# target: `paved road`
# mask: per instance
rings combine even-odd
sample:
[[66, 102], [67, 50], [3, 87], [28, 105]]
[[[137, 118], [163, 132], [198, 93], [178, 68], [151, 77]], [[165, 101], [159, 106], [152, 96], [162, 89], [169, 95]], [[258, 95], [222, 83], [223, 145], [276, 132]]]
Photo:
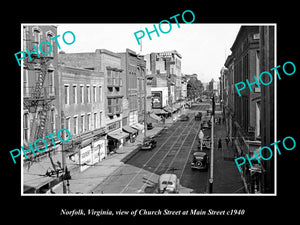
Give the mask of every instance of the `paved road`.
[[[180, 193], [202, 193], [206, 192], [208, 175], [207, 171], [195, 171], [190, 168], [190, 163], [192, 159], [192, 152], [197, 151], [198, 141], [197, 136], [201, 128], [200, 121], [194, 121], [194, 107], [187, 112], [190, 116], [190, 121], [178, 121], [167, 130], [160, 134], [160, 136], [156, 138], [157, 142], [157, 147], [150, 151], [140, 151], [127, 161], [124, 165], [120, 167], [109, 177], [96, 187], [94, 193], [150, 193], [157, 193], [157, 184], [159, 176], [164, 173], [174, 173], [179, 177], [181, 186]], [[200, 105], [195, 109], [200, 110], [205, 110], [209, 108], [209, 105]]]

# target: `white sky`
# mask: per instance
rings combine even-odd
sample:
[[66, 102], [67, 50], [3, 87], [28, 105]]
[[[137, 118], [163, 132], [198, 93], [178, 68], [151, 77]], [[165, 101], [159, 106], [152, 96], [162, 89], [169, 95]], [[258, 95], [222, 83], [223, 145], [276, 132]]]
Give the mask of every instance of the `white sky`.
[[[146, 36], [142, 39], [142, 50], [141, 54], [147, 54], [153, 52], [160, 52], [164, 51], [175, 50], [182, 55], [182, 73], [187, 74], [198, 73], [198, 78], [203, 82], [209, 82], [213, 77], [216, 81], [220, 75], [220, 71], [225, 62], [227, 56], [231, 53], [230, 49], [238, 33], [241, 24], [191, 24], [179, 23], [180, 27], [179, 29], [176, 23], [172, 23], [172, 29], [168, 34], [164, 34], [159, 31], [160, 37], [157, 36], [155, 32], [151, 34], [152, 41], [149, 39], [144, 27], [147, 27], [149, 31], [153, 31], [153, 24], [147, 24], [58, 24], [58, 34], [62, 35], [66, 31], [72, 31], [76, 37], [76, 41], [71, 45], [67, 45], [61, 41], [59, 42], [62, 50], [68, 53], [93, 52], [97, 49], [106, 49], [115, 52], [123, 52], [128, 48], [138, 53], [141, 51], [139, 46], [133, 33], [139, 30], [143, 30]], [[163, 23], [162, 30], [167, 31], [170, 27]], [[158, 24], [155, 24], [158, 30]]]

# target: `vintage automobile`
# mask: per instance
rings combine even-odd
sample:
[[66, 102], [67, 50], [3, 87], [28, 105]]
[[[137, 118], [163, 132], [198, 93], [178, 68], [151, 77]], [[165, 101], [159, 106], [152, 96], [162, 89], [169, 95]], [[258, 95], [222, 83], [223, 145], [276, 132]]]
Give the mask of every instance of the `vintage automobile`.
[[189, 116], [185, 114], [183, 114], [179, 116], [179, 120], [182, 121], [188, 121], [189, 120]]
[[198, 112], [195, 116], [195, 120], [200, 120], [201, 122], [202, 117], [202, 113], [200, 112]]
[[147, 123], [147, 130], [149, 130], [153, 129], [153, 127], [152, 123]]
[[146, 137], [143, 142], [142, 147], [141, 145], [141, 150], [151, 150], [156, 147], [156, 142], [157, 144], [156, 140], [153, 139], [153, 137]]
[[200, 170], [204, 169], [208, 169], [208, 164], [209, 164], [208, 160], [208, 156], [206, 152], [194, 152], [193, 154], [193, 158], [191, 164], [191, 168], [194, 169], [200, 169]]
[[179, 193], [179, 180], [175, 174], [163, 174], [159, 177], [158, 184], [158, 192], [161, 193]]
[[202, 121], [201, 125], [201, 129], [205, 129], [209, 128], [208, 121], [204, 120], [205, 121]]

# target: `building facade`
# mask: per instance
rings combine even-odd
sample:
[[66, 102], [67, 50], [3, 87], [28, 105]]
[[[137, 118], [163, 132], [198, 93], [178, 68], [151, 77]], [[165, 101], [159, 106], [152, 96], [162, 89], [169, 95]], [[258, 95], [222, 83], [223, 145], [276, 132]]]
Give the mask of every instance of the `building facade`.
[[[260, 101], [261, 109], [260, 113], [261, 115], [261, 146], [268, 146], [275, 141], [274, 132], [274, 125], [275, 121], [274, 110], [275, 110], [274, 103], [274, 80], [269, 86], [261, 85], [261, 97]], [[275, 30], [274, 26], [259, 26], [260, 40], [260, 46], [259, 50], [260, 52], [259, 56], [260, 56], [259, 64], [260, 68], [260, 73], [266, 71], [270, 71], [270, 72], [274, 78], [274, 71], [269, 69], [275, 67], [275, 39]], [[264, 193], [274, 193], [274, 169], [275, 171], [274, 156], [269, 161], [262, 160], [262, 166], [256, 175], [259, 178], [262, 173], [261, 180], [261, 191]], [[270, 81], [262, 80], [266, 83]]]
[[[57, 43], [50, 38], [57, 36], [57, 27], [48, 25], [27, 25], [22, 27], [23, 37], [23, 51], [28, 51], [32, 60], [29, 60], [29, 55], [27, 54], [23, 61], [22, 68], [23, 83], [22, 92], [23, 96], [22, 121], [23, 141], [22, 145], [25, 150], [31, 149], [30, 145], [34, 146], [35, 141], [41, 138], [47, 140], [47, 149], [42, 141], [36, 142], [38, 150], [46, 149], [40, 152], [36, 150], [26, 152], [26, 158], [23, 154], [23, 193], [38, 193], [54, 185], [60, 181], [59, 168], [50, 163], [55, 155], [59, 155], [61, 148], [61, 143], [55, 135], [52, 142], [51, 138], [46, 136], [52, 133], [57, 133], [61, 127], [59, 111], [60, 112], [58, 89], [59, 80], [57, 74], [58, 59], [57, 56]], [[40, 176], [36, 174], [46, 175], [49, 170], [53, 172], [54, 176]], [[40, 44], [47, 40], [52, 46], [52, 52], [48, 44], [44, 44], [39, 48]], [[45, 55], [41, 52], [48, 53], [50, 50], [50, 54]], [[37, 49], [38, 53], [34, 50]]]
[[[226, 67], [221, 73], [221, 79], [224, 83], [223, 92], [227, 134], [234, 144], [239, 157], [248, 154], [250, 159], [255, 156], [255, 151], [259, 156], [259, 149], [263, 146], [270, 146], [274, 141], [274, 82], [267, 86], [257, 84], [254, 75], [259, 82], [259, 76], [261, 72], [269, 70], [274, 67], [274, 26], [242, 26], [231, 49], [233, 53], [228, 56], [224, 66]], [[266, 161], [262, 160], [260, 164], [255, 160], [252, 161], [253, 167], [248, 164], [243, 164], [241, 173], [246, 185], [246, 190], [250, 193], [274, 193], [274, 159]], [[241, 96], [238, 95], [234, 85], [239, 82], [246, 82], [247, 78], [250, 85], [240, 92]], [[270, 72], [273, 76], [273, 71]]]
[[146, 62], [143, 57], [137, 54], [133, 51], [127, 48], [126, 51], [122, 53], [117, 54], [121, 57], [121, 64], [122, 72], [121, 76], [123, 80], [124, 87], [123, 90], [124, 96], [128, 102], [128, 108], [127, 112], [123, 114], [123, 125], [134, 126], [139, 129], [143, 132], [144, 114], [145, 107], [146, 81]]
[[104, 113], [104, 123], [106, 124], [107, 142], [108, 151], [113, 152], [123, 145], [126, 141], [129, 135], [125, 132], [123, 132], [122, 127], [123, 98], [123, 93], [122, 89], [123, 85], [123, 80], [121, 77], [122, 68], [121, 70], [121, 57], [117, 54], [112, 52], [105, 49], [98, 49], [94, 52], [88, 53], [76, 53], [60, 54], [60, 61], [66, 66], [88, 69], [93, 71], [103, 73], [104, 77], [104, 89], [103, 87], [104, 104], [105, 108]]
[[67, 151], [67, 156], [70, 160], [79, 165], [81, 173], [90, 166], [103, 160], [107, 155], [105, 125], [104, 90], [104, 76], [103, 72], [95, 72], [91, 70], [60, 65], [58, 71], [58, 75], [60, 79], [59, 87], [59, 91], [61, 110], [61, 114], [63, 127], [68, 129], [71, 134], [71, 139], [69, 149], [63, 149]]

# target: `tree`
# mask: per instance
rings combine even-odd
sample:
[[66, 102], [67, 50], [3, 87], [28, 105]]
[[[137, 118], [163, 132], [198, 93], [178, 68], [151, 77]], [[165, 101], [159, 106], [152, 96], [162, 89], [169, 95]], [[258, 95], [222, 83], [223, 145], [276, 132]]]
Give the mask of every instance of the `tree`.
[[197, 98], [201, 97], [203, 92], [203, 85], [201, 81], [196, 78], [193, 77], [188, 81], [187, 86], [187, 97], [194, 100], [195, 102], [196, 98]]

